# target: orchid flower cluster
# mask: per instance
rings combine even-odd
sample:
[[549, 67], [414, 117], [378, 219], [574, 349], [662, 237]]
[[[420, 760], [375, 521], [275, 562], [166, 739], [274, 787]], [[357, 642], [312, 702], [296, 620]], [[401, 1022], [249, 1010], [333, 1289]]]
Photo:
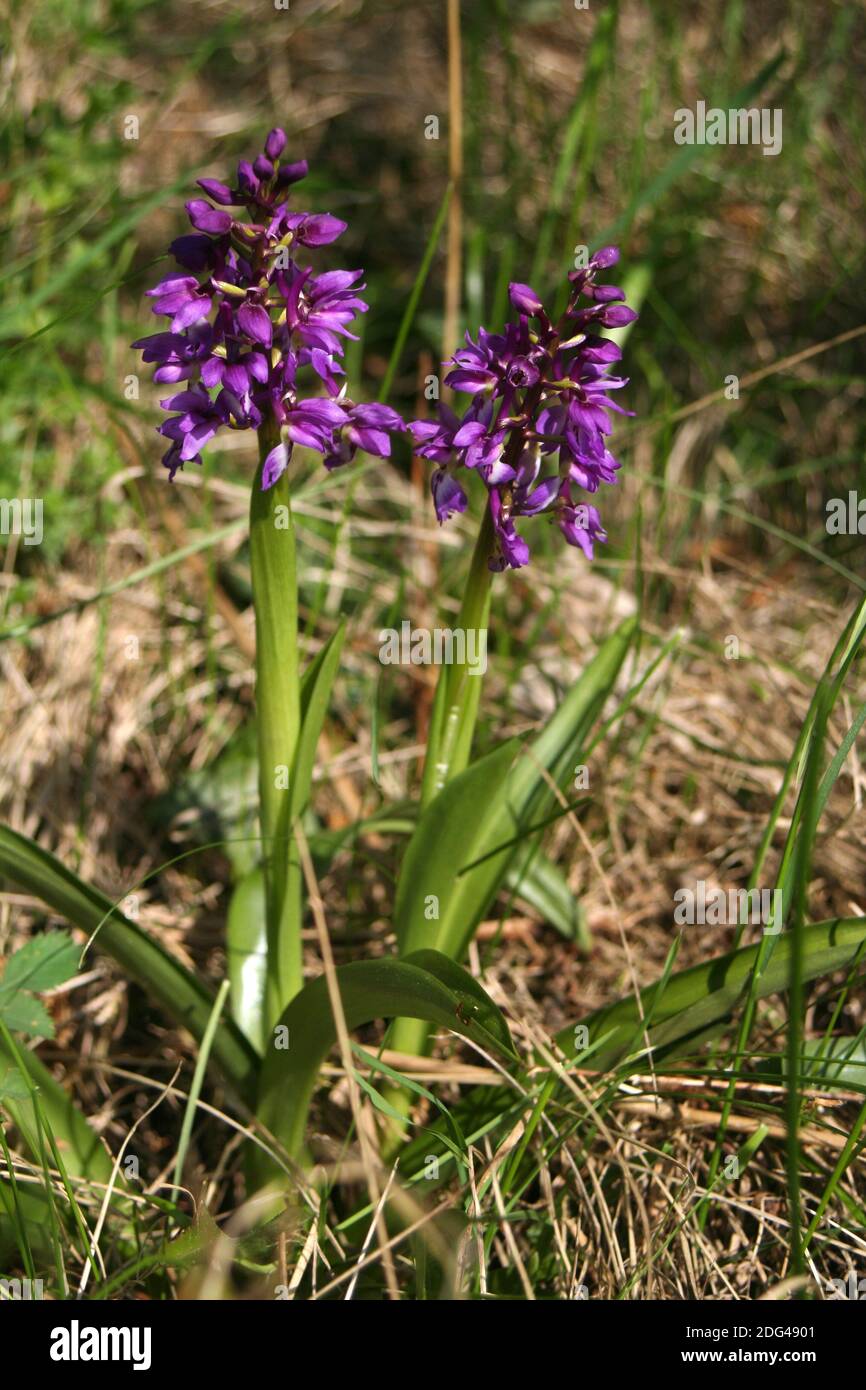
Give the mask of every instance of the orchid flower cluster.
[[[331, 214], [288, 210], [288, 190], [308, 173], [307, 161], [285, 162], [286, 134], [277, 127], [268, 134], [264, 151], [252, 162], [240, 160], [234, 189], [209, 177], [197, 181], [207, 198], [195, 198], [185, 205], [194, 232], [178, 237], [169, 248], [181, 268], [146, 293], [154, 300], [153, 313], [170, 319], [169, 329], [135, 341], [146, 362], [156, 363], [155, 383], [185, 383], [183, 390], [159, 402], [172, 415], [157, 428], [170, 444], [162, 460], [171, 477], [188, 462], [201, 463], [201, 449], [222, 429], [269, 429], [275, 442], [262, 461], [262, 489], [271, 488], [288, 466], [295, 443], [320, 452], [328, 469], [350, 462], [358, 448], [382, 458], [390, 454], [389, 432], [405, 428], [396, 411], [379, 404], [354, 404], [339, 381], [344, 338], [353, 338], [348, 325], [369, 306], [360, 298], [362, 270], [331, 270], [317, 275], [297, 261], [298, 250], [333, 244], [347, 224]], [[325, 395], [301, 397], [297, 380], [300, 369], [309, 366], [324, 385]], [[245, 208], [250, 220], [241, 220], [227, 209]]]
[[[488, 566], [494, 571], [525, 566], [530, 558], [529, 546], [516, 529], [515, 519], [549, 512], [555, 519], [566, 541], [593, 559], [595, 541], [607, 541], [596, 507], [575, 500], [575, 487], [594, 494], [602, 483], [614, 484], [619, 463], [609, 450], [610, 410], [629, 415], [608, 394], [627, 385], [627, 378], [610, 375], [611, 366], [622, 357], [617, 343], [598, 335], [598, 330], [623, 326], [638, 317], [624, 302], [624, 292], [616, 286], [596, 284], [596, 275], [620, 259], [616, 247], [605, 247], [569, 276], [572, 288], [564, 315], [554, 325], [537, 294], [525, 283], [510, 284], [510, 301], [520, 317], [497, 335], [480, 328], [477, 343], [466, 333], [467, 346], [454, 353], [445, 384], [473, 397], [462, 418], [443, 403], [438, 421], [416, 420], [409, 424], [417, 452], [437, 464], [430, 482], [439, 523], [468, 506], [464, 469], [476, 472], [486, 484], [494, 539]], [[547, 473], [546, 463], [557, 463], [556, 471]]]

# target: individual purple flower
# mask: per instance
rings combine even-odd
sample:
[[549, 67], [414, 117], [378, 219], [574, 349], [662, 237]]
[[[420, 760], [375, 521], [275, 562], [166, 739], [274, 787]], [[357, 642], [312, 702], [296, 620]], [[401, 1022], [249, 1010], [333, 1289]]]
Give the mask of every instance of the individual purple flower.
[[[345, 222], [329, 213], [291, 211], [286, 192], [308, 174], [307, 161], [285, 161], [286, 134], [276, 127], [267, 135], [264, 151], [252, 160], [240, 160], [233, 186], [208, 176], [197, 181], [203, 196], [185, 204], [193, 231], [175, 239], [169, 249], [181, 268], [147, 293], [154, 300], [153, 313], [169, 318], [168, 330], [135, 341], [146, 362], [155, 364], [154, 381], [186, 386], [161, 404], [174, 413], [158, 430], [170, 443], [163, 460], [171, 478], [188, 462], [201, 462], [201, 450], [220, 429], [257, 429], [266, 421], [280, 434], [262, 466], [262, 488], [272, 487], [288, 466], [295, 444], [320, 452], [330, 468], [350, 461], [359, 449], [383, 458], [390, 454], [390, 434], [405, 428], [399, 416], [387, 407], [353, 402], [341, 385], [343, 344], [357, 315], [369, 307], [361, 298], [363, 270], [332, 270], [315, 275], [311, 266], [299, 264], [298, 251], [332, 244], [346, 228]], [[299, 372], [324, 386], [326, 395], [302, 396], [298, 384]], [[246, 209], [247, 218], [228, 210]]]
[[153, 313], [170, 317], [172, 332], [177, 334], [210, 314], [213, 299], [205, 287], [200, 287], [194, 276], [171, 276], [145, 294], [154, 298]]
[[231, 230], [233, 220], [230, 213], [218, 210], [205, 200], [201, 199], [193, 199], [185, 205], [192, 225], [198, 231], [209, 234], [223, 234]]
[[455, 477], [445, 469], [435, 469], [432, 477], [431, 486], [437, 518], [441, 524], [456, 512], [464, 512], [468, 504], [467, 496]]
[[614, 484], [620, 464], [608, 448], [612, 412], [628, 414], [611, 395], [628, 384], [627, 378], [611, 373], [622, 354], [619, 346], [599, 331], [629, 324], [637, 317], [618, 286], [598, 285], [596, 276], [620, 259], [616, 247], [605, 247], [569, 276], [571, 291], [565, 313], [553, 324], [532, 286], [516, 281], [509, 286], [510, 301], [520, 317], [497, 334], [480, 327], [475, 341], [469, 336], [447, 365], [446, 384], [472, 398], [462, 418], [443, 403], [437, 420], [418, 420], [408, 423], [416, 452], [436, 464], [431, 480], [435, 510], [440, 523], [468, 505], [461, 474], [465, 469], [478, 473], [486, 486], [494, 539], [488, 563], [492, 570], [524, 567], [531, 554], [517, 526], [518, 520], [544, 514], [557, 524], [565, 540], [593, 559], [595, 543], [607, 541], [596, 507], [574, 500], [574, 487], [595, 494], [602, 483]]
[[561, 507], [558, 516], [558, 523], [561, 531], [568, 543], [580, 547], [591, 561], [594, 557], [594, 544], [596, 540], [606, 542], [607, 536], [601, 525], [599, 513], [594, 506], [582, 503], [574, 506], [569, 502]]
[[265, 154], [269, 161], [276, 161], [282, 153], [287, 143], [287, 138], [285, 132], [280, 128], [274, 128], [269, 133], [266, 139], [265, 146]]
[[198, 386], [160, 402], [164, 410], [181, 412], [160, 424], [158, 431], [172, 442], [163, 460], [172, 480], [176, 471], [187, 462], [201, 463], [200, 451], [226, 420], [226, 399], [213, 401], [202, 387]]
[[509, 286], [509, 297], [513, 306], [524, 315], [535, 316], [543, 310], [543, 304], [539, 297], [530, 286], [517, 282], [511, 282]]

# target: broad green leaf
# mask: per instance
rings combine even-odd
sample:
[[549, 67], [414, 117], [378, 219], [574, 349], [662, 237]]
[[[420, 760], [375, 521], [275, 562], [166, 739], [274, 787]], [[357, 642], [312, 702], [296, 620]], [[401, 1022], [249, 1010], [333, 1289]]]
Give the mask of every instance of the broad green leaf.
[[[474, 1021], [482, 1026], [491, 1045], [500, 1053], [517, 1060], [507, 1023], [500, 1011], [492, 1002], [484, 989], [471, 973], [441, 952], [428, 949], [421, 949], [406, 957], [406, 962], [427, 972], [448, 989], [458, 1001], [461, 1021], [467, 1024]], [[467, 1031], [466, 1036], [477, 1036]]]
[[[450, 961], [434, 960], [434, 953], [424, 952], [419, 960], [380, 959], [354, 962], [337, 967], [336, 975], [347, 1026], [350, 1031], [372, 1020], [400, 1016], [418, 1018], [446, 1027], [510, 1058], [514, 1055], [507, 1028], [499, 1011], [470, 975]], [[258, 1117], [294, 1157], [302, 1147], [307, 1114], [321, 1066], [337, 1037], [325, 977], [321, 976], [306, 986], [290, 1004], [280, 1020], [289, 1042], [285, 1050], [269, 1045], [262, 1068]]]
[[[460, 960], [510, 866], [528, 863], [529, 854], [515, 859], [515, 839], [531, 831], [553, 799], [546, 778], [560, 784], [571, 776], [583, 745], [614, 684], [636, 631], [636, 620], [630, 618], [605, 641], [546, 726], [508, 771], [504, 765], [511, 743], [468, 768], [445, 787], [422, 814], [401, 868], [395, 905], [394, 924], [401, 956], [427, 946]], [[426, 1033], [422, 1023], [400, 1021], [391, 1033], [391, 1044], [401, 1052], [422, 1052]], [[435, 894], [438, 904], [438, 919], [431, 919], [425, 901]], [[497, 769], [496, 781], [484, 777], [485, 764]], [[447, 836], [449, 853], [441, 853], [442, 836]]]
[[[827, 1085], [834, 1084], [850, 1089], [866, 1090], [866, 1030], [862, 1030], [855, 1036], [835, 1036], [827, 1040], [822, 1039], [808, 1040], [803, 1044], [800, 1080], [805, 1085]], [[787, 1056], [781, 1055], [762, 1059], [756, 1069], [762, 1073], [780, 1077], [787, 1075]]]
[[41, 1001], [23, 992], [10, 993], [0, 990], [0, 1017], [10, 1031], [34, 1037], [49, 1038], [54, 1037], [54, 1025]]
[[0, 1178], [0, 1270], [11, 1270], [19, 1264], [21, 1247], [17, 1222], [14, 1215], [16, 1204], [32, 1255], [40, 1257], [48, 1263], [52, 1255], [52, 1219], [50, 1203], [45, 1188], [29, 1183], [25, 1185], [20, 1183], [13, 1195], [12, 1183]]
[[7, 990], [25, 990], [36, 993], [53, 988], [71, 978], [77, 972], [79, 953], [70, 934], [62, 931], [42, 932], [31, 938], [17, 951], [8, 960], [0, 980], [0, 994]]
[[[642, 1012], [633, 997], [603, 1008], [558, 1033], [557, 1043], [568, 1056], [575, 1056], [575, 1028], [579, 1023], [588, 1026], [590, 1044], [605, 1039], [589, 1060], [593, 1069], [608, 1070], [634, 1052], [642, 1052], [646, 1046], [641, 1033], [641, 1016], [651, 1015], [649, 1038], [655, 1061], [692, 1047], [707, 1030], [727, 1020], [747, 996], [760, 943], [731, 952], [672, 976], [661, 992], [656, 984], [641, 991]], [[803, 980], [811, 980], [851, 965], [866, 936], [866, 918], [834, 919], [803, 928]], [[792, 939], [788, 933], [778, 936], [775, 949], [756, 986], [760, 998], [788, 988]]]
[[530, 855], [520, 854], [517, 862], [507, 868], [504, 878], [505, 887], [537, 912], [543, 920], [557, 929], [566, 939], [576, 941], [583, 951], [591, 947], [591, 938], [582, 907], [561, 871], [539, 848]]
[[[428, 946], [457, 956], [456, 930], [462, 924], [456, 917], [455, 906], [465, 894], [465, 883], [458, 877], [461, 868], [481, 856], [489, 842], [487, 822], [505, 787], [520, 745], [514, 738], [476, 762], [449, 781], [421, 815], [403, 858], [395, 901], [394, 920], [401, 956]], [[488, 864], [487, 879], [492, 878]]]
[[[551, 797], [544, 773], [560, 784], [571, 773], [582, 744], [610, 692], [633, 637], [636, 625], [631, 619], [606, 640], [547, 725], [508, 770], [504, 760], [513, 757], [513, 741], [473, 765], [447, 785], [423, 813], [402, 865], [395, 907], [395, 930], [402, 955], [427, 945], [459, 960], [515, 857], [515, 838], [531, 826]], [[439, 920], [428, 920], [424, 899], [435, 893], [439, 903]], [[443, 832], [449, 839], [449, 852], [445, 856], [439, 849]], [[496, 771], [496, 777], [485, 777], [484, 766]]]
[[267, 961], [265, 885], [263, 872], [260, 865], [246, 875], [234, 888], [230, 899], [226, 924], [228, 971], [231, 987], [231, 1017], [260, 1055], [263, 1049], [264, 1023], [264, 997]]
[[[127, 973], [137, 980], [175, 1023], [187, 1029], [200, 1042], [213, 1009], [213, 995], [204, 984], [120, 912], [108, 897], [85, 883], [50, 854], [7, 827], [0, 827], [0, 874], [34, 896], [90, 938], [96, 932], [95, 945], [113, 958]], [[214, 1040], [213, 1057], [225, 1077], [241, 1097], [252, 1104], [257, 1068], [256, 1053], [231, 1020], [222, 1020]]]

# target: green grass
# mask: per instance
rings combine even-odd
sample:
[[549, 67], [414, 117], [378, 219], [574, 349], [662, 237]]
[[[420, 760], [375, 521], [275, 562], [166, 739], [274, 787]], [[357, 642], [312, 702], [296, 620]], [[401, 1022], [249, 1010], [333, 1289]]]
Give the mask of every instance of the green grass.
[[[399, 1246], [404, 1297], [538, 1298], [696, 1296], [680, 1247], [685, 1239], [712, 1297], [755, 1297], [811, 1259], [823, 1278], [845, 1274], [854, 1256], [837, 1229], [864, 1233], [862, 1085], [855, 1058], [842, 1086], [814, 1049], [860, 1036], [860, 960], [811, 980], [800, 950], [809, 923], [862, 910], [838, 866], [855, 841], [863, 718], [861, 537], [827, 535], [825, 501], [865, 487], [862, 336], [831, 344], [865, 324], [863, 11], [841, 0], [821, 10], [796, 0], [772, 23], [740, 2], [698, 6], [687, 27], [676, 7], [613, 3], [592, 11], [503, 0], [463, 9], [465, 128], [463, 327], [501, 320], [510, 279], [527, 280], [555, 304], [578, 245], [621, 244], [622, 272], [643, 303], [624, 347], [634, 419], [617, 432], [622, 484], [599, 500], [610, 537], [590, 575], [540, 523], [529, 531], [533, 569], [494, 586], [491, 665], [475, 751], [532, 729], [628, 608], [638, 611], [641, 637], [582, 759], [593, 767], [593, 796], [545, 822], [543, 856], [597, 921], [579, 956], [506, 886], [497, 901], [498, 938], [479, 947], [516, 1025], [523, 1065], [498, 1087], [412, 1081], [412, 1103], [432, 1092], [449, 1117], [419, 1109], [399, 1173], [407, 1203], [388, 1212], [394, 1236], [441, 1199], [450, 1207]], [[0, 359], [5, 407], [0, 425], [0, 496], [44, 499], [45, 543], [4, 546], [0, 631], [9, 708], [43, 699], [48, 726], [68, 699], [65, 742], [27, 760], [3, 721], [15, 761], [1, 817], [103, 888], [106, 903], [142, 892], [148, 928], [215, 990], [224, 973], [220, 931], [231, 881], [229, 816], [175, 819], [186, 779], [208, 771], [250, 724], [249, 662], [221, 616], [220, 595], [250, 617], [245, 505], [255, 461], [249, 449], [215, 452], [203, 477], [169, 491], [160, 474], [156, 399], [129, 341], [150, 330], [145, 288], [166, 271], [161, 248], [179, 231], [193, 178], [223, 172], [276, 120], [312, 163], [308, 200], [348, 219], [346, 264], [366, 265], [371, 313], [349, 369], [367, 399], [386, 399], [410, 417], [426, 407], [418, 386], [441, 359], [448, 187], [443, 5], [426, 0], [406, 19], [384, 0], [366, 0], [350, 19], [318, 11], [309, 19], [216, 0], [200, 25], [174, 0], [36, 0], [4, 21], [15, 62], [0, 112]], [[74, 1293], [86, 1269], [87, 1298], [194, 1295], [243, 1182], [249, 1111], [136, 986], [127, 990], [123, 1029], [94, 1021], [101, 978], [57, 999], [58, 1043], [44, 1046], [43, 1106], [26, 1117], [35, 1150], [1, 1098], [0, 1269], [44, 1278], [54, 1297]], [[295, 482], [304, 657], [315, 655], [345, 617], [348, 637], [307, 829], [342, 964], [390, 945], [394, 884], [406, 834], [373, 825], [333, 856], [322, 847], [351, 814], [374, 816], [414, 787], [426, 692], [400, 673], [381, 680], [373, 638], [398, 615], [453, 623], [468, 563], [469, 525], [435, 536], [402, 441], [390, 466], [360, 460], [352, 475], [327, 477], [310, 457]], [[742, 995], [713, 1036], [677, 1058], [621, 1058], [600, 1077], [538, 1056], [565, 1023], [739, 942], [685, 936], [675, 965], [670, 884], [714, 873], [732, 882], [783, 887], [792, 946], [785, 984], [766, 998], [759, 987], [777, 938], [765, 937]], [[356, 1269], [375, 1204], [331, 1170], [318, 1204], [305, 1186], [290, 1233], [270, 1214], [248, 1220], [221, 1293], [271, 1292], [284, 1257], [291, 1277], [314, 1225], [331, 1267], [316, 1286], [342, 1296]], [[674, 145], [673, 112], [698, 100], [784, 109], [783, 152]], [[718, 1114], [708, 1129], [648, 1118], [649, 1139], [623, 1148], [624, 1084], [651, 1071], [672, 1103]], [[71, 1172], [60, 1129], [69, 1093], [94, 1117], [109, 1105], [97, 1173]], [[116, 1183], [105, 1208], [98, 1260], [89, 1249], [116, 1156], [133, 1122], [129, 1086], [160, 1102], [135, 1136], [144, 1178]], [[778, 1197], [785, 1221], [763, 1227], [760, 1270], [729, 1259], [730, 1242], [754, 1239], [756, 1188]], [[193, 1226], [185, 1197], [153, 1188], [165, 1166], [210, 1187], [212, 1225]], [[322, 1091], [314, 1117], [335, 1155], [351, 1148], [354, 1122]], [[3, 954], [46, 916], [12, 891], [0, 917]], [[370, 1064], [383, 1031], [366, 1028], [356, 1062], [364, 1087], [388, 1092], [394, 1069]], [[544, 970], [510, 946], [506, 923], [530, 915], [544, 947]], [[362, 1268], [354, 1297], [386, 1297], [380, 1262]], [[129, 632], [141, 637], [142, 663], [118, 656]], [[355, 813], [334, 786], [344, 766], [357, 798]], [[152, 1065], [157, 1028], [174, 1065]], [[441, 115], [442, 139], [422, 138], [429, 113]], [[718, 694], [731, 718], [702, 724]], [[743, 637], [734, 680], [724, 643]], [[756, 709], [768, 730], [765, 748], [751, 741]], [[139, 116], [141, 139], [122, 138], [127, 116]], [[512, 1150], [498, 1152], [519, 1120], [527, 1126]], [[741, 379], [739, 400], [722, 394], [730, 373]], [[843, 1102], [816, 1110], [812, 1090]], [[448, 1252], [475, 1252], [461, 1273]], [[314, 1294], [309, 1265], [296, 1296]], [[195, 1006], [210, 1019], [211, 988]]]

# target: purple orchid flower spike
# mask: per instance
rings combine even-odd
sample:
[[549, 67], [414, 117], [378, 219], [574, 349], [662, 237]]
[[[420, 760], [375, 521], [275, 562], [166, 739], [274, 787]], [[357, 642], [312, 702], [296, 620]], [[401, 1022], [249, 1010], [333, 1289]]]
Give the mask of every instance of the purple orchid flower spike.
[[[168, 319], [170, 328], [135, 341], [146, 362], [155, 364], [154, 381], [185, 384], [185, 389], [161, 402], [166, 411], [179, 411], [158, 428], [171, 443], [162, 461], [171, 479], [188, 462], [201, 463], [201, 450], [220, 429], [257, 429], [269, 420], [279, 432], [279, 442], [263, 461], [262, 488], [271, 488], [289, 465], [295, 443], [322, 453], [329, 469], [348, 463], [359, 449], [383, 458], [390, 454], [390, 435], [406, 428], [400, 417], [387, 407], [354, 403], [338, 379], [344, 373], [339, 361], [356, 315], [365, 312], [363, 270], [329, 270], [318, 275], [297, 260], [298, 251], [328, 246], [342, 234], [347, 224], [329, 213], [289, 210], [287, 192], [308, 173], [306, 161], [285, 161], [286, 133], [277, 127], [267, 135], [264, 151], [252, 161], [240, 160], [234, 187], [210, 177], [197, 181], [202, 194], [185, 204], [193, 232], [177, 238], [169, 248], [181, 268], [148, 292], [154, 313]], [[327, 395], [305, 397], [299, 394], [298, 371], [309, 367]], [[248, 221], [235, 213], [245, 207]]]
[[515, 525], [519, 519], [546, 513], [558, 526], [565, 540], [593, 559], [595, 543], [608, 540], [596, 508], [575, 500], [574, 488], [595, 494], [602, 483], [614, 485], [619, 464], [606, 443], [611, 430], [610, 412], [630, 415], [609, 394], [626, 386], [628, 378], [610, 374], [622, 352], [616, 343], [600, 335], [599, 330], [620, 327], [637, 319], [619, 287], [596, 284], [597, 275], [619, 261], [618, 248], [605, 246], [584, 267], [572, 272], [569, 302], [560, 322], [553, 324], [533, 287], [516, 281], [508, 287], [512, 305], [519, 317], [495, 335], [480, 327], [475, 342], [467, 332], [466, 343], [450, 360], [446, 384], [472, 398], [462, 417], [443, 403], [438, 420], [416, 420], [408, 423], [416, 452], [436, 465], [430, 482], [439, 523], [467, 508], [466, 470], [477, 472], [486, 486], [494, 540], [487, 564], [495, 571], [527, 565], [531, 551]]

